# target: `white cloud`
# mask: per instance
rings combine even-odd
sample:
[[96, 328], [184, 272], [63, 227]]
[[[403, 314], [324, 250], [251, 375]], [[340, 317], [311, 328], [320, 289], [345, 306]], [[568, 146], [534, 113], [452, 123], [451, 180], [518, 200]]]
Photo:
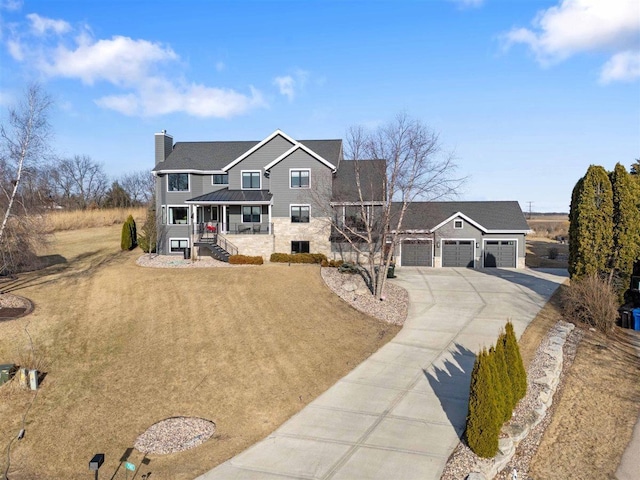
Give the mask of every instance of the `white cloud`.
[[289, 76], [277, 77], [274, 80], [274, 84], [279, 87], [280, 94], [284, 95], [284, 96], [288, 97], [289, 101], [292, 101], [295, 95], [295, 81], [292, 76], [288, 75]]
[[309, 72], [297, 68], [293, 75], [279, 76], [273, 80], [273, 84], [277, 86], [281, 95], [286, 96], [290, 102], [295, 98], [300, 91], [304, 89], [306, 83], [309, 77]]
[[627, 50], [640, 50], [640, 8], [637, 0], [562, 0], [561, 4], [539, 12], [532, 22], [533, 28], [514, 28], [502, 36], [507, 48], [515, 44], [526, 44], [532, 51], [541, 65], [546, 66], [562, 61], [576, 54], [584, 52], [609, 52], [615, 55]]
[[37, 35], [44, 35], [51, 31], [59, 35], [69, 32], [71, 29], [71, 25], [65, 21], [46, 18], [34, 13], [25, 16], [30, 20], [32, 31]]
[[16, 11], [21, 9], [23, 4], [23, 0], [1, 0], [0, 3], [0, 8], [9, 11]]
[[[251, 86], [246, 94], [230, 89], [186, 82], [181, 76], [179, 55], [168, 46], [155, 42], [123, 36], [115, 36], [109, 39], [94, 39], [88, 26], [84, 26], [75, 33], [68, 23], [61, 20], [51, 20], [31, 13], [29, 34], [14, 33], [7, 43], [11, 56], [17, 61], [32, 66], [49, 77], [60, 77], [76, 79], [87, 85], [104, 82], [113, 86], [120, 91], [94, 100], [98, 106], [116, 111], [129, 116], [152, 116], [180, 112], [199, 117], [215, 117], [226, 118], [245, 113], [250, 110], [267, 106], [260, 92]], [[43, 37], [48, 31], [61, 35], [54, 40], [43, 41]], [[170, 77], [163, 69], [169, 66], [172, 68]], [[214, 68], [224, 68], [224, 64], [220, 62]]]
[[602, 68], [600, 79], [601, 83], [607, 84], [616, 81], [632, 81], [640, 77], [640, 52], [636, 51], [626, 51], [615, 54]]

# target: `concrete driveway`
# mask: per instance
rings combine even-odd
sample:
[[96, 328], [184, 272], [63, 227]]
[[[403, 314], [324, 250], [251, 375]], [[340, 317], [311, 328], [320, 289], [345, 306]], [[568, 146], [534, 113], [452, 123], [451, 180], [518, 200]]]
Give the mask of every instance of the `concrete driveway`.
[[493, 345], [507, 319], [512, 319], [518, 337], [567, 276], [566, 271], [557, 270], [449, 269], [427, 269], [406, 267], [397, 269], [398, 278], [393, 281], [408, 290], [410, 298], [409, 314], [404, 327], [395, 338], [265, 439], [199, 478], [203, 480], [222, 479], [439, 479], [448, 457], [456, 446], [464, 429], [467, 408], [470, 374], [476, 353], [481, 347]]

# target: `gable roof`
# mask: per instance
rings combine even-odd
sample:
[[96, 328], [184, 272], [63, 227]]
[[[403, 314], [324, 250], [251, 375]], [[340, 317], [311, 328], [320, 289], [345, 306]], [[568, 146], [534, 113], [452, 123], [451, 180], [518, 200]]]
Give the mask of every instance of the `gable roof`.
[[329, 168], [335, 173], [337, 167], [331, 163], [326, 160], [315, 152], [304, 145], [297, 142], [292, 148], [288, 150], [271, 162], [264, 167], [265, 171], [269, 171], [272, 167], [292, 154], [298, 150], [302, 150], [323, 164]]
[[342, 140], [309, 140], [297, 141], [277, 129], [263, 141], [222, 141], [200, 142], [176, 142], [171, 152], [163, 162], [159, 163], [151, 171], [157, 173], [188, 172], [208, 174], [224, 172], [255, 151], [270, 140], [279, 135], [292, 143], [292, 147], [299, 144], [303, 149], [317, 158], [322, 158], [323, 162], [334, 169], [342, 157]]
[[385, 192], [384, 178], [386, 174], [386, 164], [385, 160], [342, 160], [336, 173], [333, 180], [332, 203], [347, 203], [360, 201], [357, 186], [356, 177], [356, 167], [358, 167], [363, 200], [366, 202], [383, 202], [385, 199], [384, 190]]
[[[409, 205], [403, 221], [403, 230], [407, 231], [414, 230], [426, 230], [433, 232], [453, 219], [459, 217], [468, 221], [485, 233], [526, 233], [530, 230], [523, 213], [517, 201], [471, 201], [469, 202], [414, 202]], [[396, 203], [393, 208], [398, 212], [400, 211], [400, 204]]]

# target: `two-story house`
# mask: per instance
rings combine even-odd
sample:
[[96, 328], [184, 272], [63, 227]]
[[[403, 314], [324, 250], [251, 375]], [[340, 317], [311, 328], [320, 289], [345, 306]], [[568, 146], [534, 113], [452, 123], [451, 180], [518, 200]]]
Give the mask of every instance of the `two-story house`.
[[[158, 214], [158, 251], [162, 254], [209, 254], [224, 260], [231, 254], [258, 255], [268, 259], [272, 253], [323, 253], [331, 258], [340, 258], [345, 250], [345, 240], [331, 228], [332, 221], [351, 225], [357, 231], [359, 223], [376, 217], [375, 212], [385, 203], [384, 180], [386, 165], [385, 160], [369, 160], [357, 163], [343, 158], [342, 140], [295, 140], [279, 129], [261, 141], [176, 142], [164, 131], [155, 135], [156, 210]], [[480, 268], [491, 267], [524, 268], [525, 238], [529, 228], [518, 203], [513, 201], [489, 201], [485, 202], [414, 202], [409, 207], [399, 235], [401, 240], [394, 251], [395, 261], [401, 266], [464, 267]]]

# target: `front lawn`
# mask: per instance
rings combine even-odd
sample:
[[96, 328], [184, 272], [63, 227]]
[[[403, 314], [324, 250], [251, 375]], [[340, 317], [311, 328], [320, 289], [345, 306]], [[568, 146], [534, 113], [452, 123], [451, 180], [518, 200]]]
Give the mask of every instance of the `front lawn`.
[[16, 362], [29, 343], [25, 325], [33, 338], [36, 349], [51, 363], [38, 395], [18, 389], [14, 382], [0, 387], [0, 470], [6, 469], [6, 447], [22, 427], [22, 417], [33, 400], [26, 417], [26, 437], [12, 443], [9, 477], [13, 480], [36, 478], [88, 479], [88, 463], [94, 453], [105, 453], [106, 461], [100, 472], [101, 478], [111, 478], [139, 434], [159, 420], [174, 416], [197, 416], [216, 422], [216, 436], [197, 448], [173, 455], [147, 457], [140, 467], [144, 455], [134, 450], [127, 459], [140, 468], [138, 476], [151, 471], [153, 479], [192, 479], [266, 436], [395, 335], [399, 328], [377, 322], [346, 305], [322, 283], [319, 266], [268, 265], [252, 267], [197, 269], [147, 269], [134, 264], [141, 251], [119, 252], [120, 225], [57, 233], [49, 253], [52, 266], [1, 284], [0, 288], [33, 300], [35, 312], [16, 321], [0, 322], [0, 363]]

